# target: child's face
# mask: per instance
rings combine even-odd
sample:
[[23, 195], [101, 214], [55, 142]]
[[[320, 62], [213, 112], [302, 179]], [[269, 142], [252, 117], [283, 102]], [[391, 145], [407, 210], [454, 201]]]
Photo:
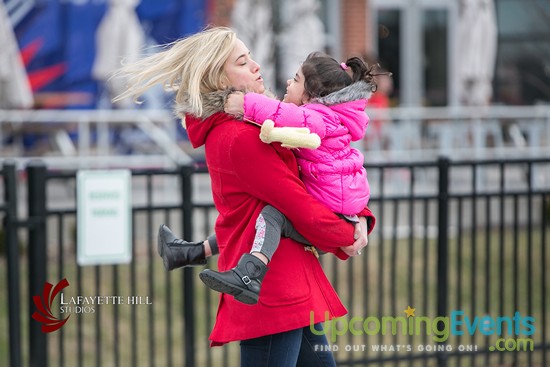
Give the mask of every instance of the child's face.
[[299, 106], [305, 103], [308, 99], [306, 98], [304, 86], [304, 77], [300, 68], [292, 79], [287, 80], [287, 86], [286, 93], [283, 98], [283, 102], [291, 103], [295, 104]]

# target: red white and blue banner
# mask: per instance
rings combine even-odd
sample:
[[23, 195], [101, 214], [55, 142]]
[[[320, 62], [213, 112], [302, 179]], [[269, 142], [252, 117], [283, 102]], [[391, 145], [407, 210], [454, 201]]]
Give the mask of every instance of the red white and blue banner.
[[[36, 108], [96, 108], [104, 81], [95, 79], [92, 72], [98, 49], [96, 33], [109, 7], [121, 0], [1, 0], [6, 9], [13, 27], [34, 96]], [[136, 0], [133, 9], [149, 45], [170, 42], [188, 34], [196, 32], [206, 25], [206, 0]]]

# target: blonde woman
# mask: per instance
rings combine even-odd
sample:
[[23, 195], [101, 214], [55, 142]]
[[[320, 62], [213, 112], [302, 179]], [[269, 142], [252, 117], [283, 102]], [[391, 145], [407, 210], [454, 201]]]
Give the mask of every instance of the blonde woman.
[[[325, 275], [316, 256], [301, 244], [289, 238], [282, 238], [277, 251], [269, 263], [270, 270], [266, 276], [267, 266], [256, 256], [249, 254], [255, 233], [255, 221], [263, 207], [269, 204], [285, 215], [299, 233], [321, 250], [333, 253], [343, 259], [355, 255], [367, 244], [366, 227], [361, 231], [337, 216], [307, 193], [299, 177], [295, 154], [277, 144], [264, 144], [259, 140], [259, 127], [239, 120], [223, 112], [224, 102], [232, 89], [262, 93], [265, 89], [259, 66], [251, 57], [249, 50], [230, 28], [219, 27], [208, 29], [174, 43], [161, 52], [122, 69], [120, 73], [131, 77], [128, 90], [116, 99], [138, 96], [154, 85], [162, 84], [175, 92], [175, 110], [185, 123], [190, 141], [194, 147], [205, 146], [206, 160], [211, 178], [214, 203], [219, 213], [215, 226], [219, 252], [218, 268], [223, 271], [239, 267], [242, 281], [253, 288], [263, 280], [260, 301], [252, 306], [236, 301], [231, 295], [221, 294], [215, 326], [210, 337], [213, 346], [240, 340], [241, 350], [241, 366], [336, 366], [329, 348], [318, 347], [328, 344], [321, 325], [326, 315], [330, 318], [342, 317], [347, 312]], [[359, 216], [373, 218], [369, 210], [365, 209]]]

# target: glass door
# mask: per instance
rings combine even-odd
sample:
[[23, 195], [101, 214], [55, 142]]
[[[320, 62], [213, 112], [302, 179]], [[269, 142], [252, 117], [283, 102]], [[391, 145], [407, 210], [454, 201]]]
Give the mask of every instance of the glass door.
[[440, 9], [429, 9], [422, 12], [422, 41], [423, 60], [422, 65], [424, 98], [422, 104], [428, 106], [444, 106], [449, 103], [448, 52], [449, 48], [448, 43], [448, 11]]
[[390, 96], [393, 105], [402, 106], [440, 106], [456, 104], [456, 83], [451, 71], [453, 67], [454, 41], [453, 37], [457, 16], [457, 6], [455, 1], [441, 0], [370, 0], [371, 33], [373, 49], [378, 51], [376, 56], [383, 67], [393, 73], [394, 88]]

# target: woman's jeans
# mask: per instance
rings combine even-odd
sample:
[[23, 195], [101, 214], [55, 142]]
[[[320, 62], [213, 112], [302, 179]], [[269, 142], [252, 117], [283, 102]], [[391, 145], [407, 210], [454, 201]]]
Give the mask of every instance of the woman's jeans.
[[[241, 367], [336, 367], [335, 361], [324, 333], [321, 335], [314, 335], [309, 326], [303, 328], [272, 335], [241, 341]], [[322, 331], [322, 323], [314, 324], [315, 330]]]

